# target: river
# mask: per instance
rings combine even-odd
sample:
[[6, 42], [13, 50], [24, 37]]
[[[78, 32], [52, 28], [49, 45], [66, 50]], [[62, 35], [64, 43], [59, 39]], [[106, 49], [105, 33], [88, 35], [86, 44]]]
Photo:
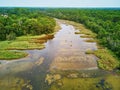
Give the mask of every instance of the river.
[[0, 90], [33, 90], [49, 90], [47, 89], [51, 87], [45, 82], [46, 75], [50, 72], [56, 70], [64, 70], [62, 71], [69, 70], [76, 70], [84, 72], [85, 71], [86, 72], [99, 73], [95, 76], [99, 75], [98, 76], [106, 73], [106, 71], [100, 70], [97, 66], [97, 57], [93, 55], [88, 55], [84, 53], [88, 50], [97, 50], [97, 47], [95, 41], [94, 43], [86, 42], [84, 41], [88, 38], [82, 38], [81, 39], [80, 34], [75, 34], [76, 30], [77, 31], [74, 27], [74, 26], [67, 24], [59, 20], [57, 20], [60, 25], [61, 29], [55, 34], [53, 39], [49, 40], [45, 43], [45, 48], [41, 50], [36, 50], [38, 49], [32, 50], [24, 50], [30, 55], [24, 58], [11, 61], [3, 60], [1, 60], [0, 69], [0, 82], [4, 82], [2, 83], [0, 83]]

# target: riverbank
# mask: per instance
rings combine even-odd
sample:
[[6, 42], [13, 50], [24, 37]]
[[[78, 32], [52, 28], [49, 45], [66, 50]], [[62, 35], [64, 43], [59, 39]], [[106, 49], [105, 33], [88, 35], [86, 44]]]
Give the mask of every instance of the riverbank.
[[[56, 25], [54, 31], [54, 33], [46, 34], [38, 35], [32, 36], [34, 35], [29, 35], [17, 37], [15, 40], [9, 41], [0, 41], [0, 60], [12, 60], [26, 57], [28, 54], [22, 50], [29, 50], [40, 49], [38, 50], [45, 48], [45, 47], [44, 43], [48, 41], [46, 40], [53, 39], [54, 37], [55, 32], [57, 32], [60, 28], [60, 27], [57, 21], [56, 20]], [[15, 50], [17, 51], [14, 51]]]
[[[99, 57], [101, 56], [101, 58], [107, 62], [103, 63], [107, 64], [109, 61], [107, 61], [106, 60], [108, 59], [113, 60], [113, 58], [105, 48], [100, 48], [96, 42], [87, 42], [86, 40], [92, 39], [95, 41], [97, 41], [97, 39], [95, 38], [97, 35], [84, 27], [83, 25], [73, 22], [64, 20], [60, 20], [61, 23], [63, 24], [61, 32], [58, 32], [56, 36], [62, 37], [57, 40], [62, 43], [58, 43], [58, 47], [60, 47], [61, 46], [55, 56], [50, 66], [49, 71], [46, 76], [45, 81], [50, 87], [48, 90], [94, 90], [109, 89], [118, 90], [120, 87], [118, 83], [119, 83], [120, 79], [119, 74], [117, 74], [112, 71], [113, 69], [113, 68], [110, 64], [107, 65], [105, 66], [110, 68], [103, 68], [104, 70], [97, 68], [93, 65], [95, 65], [94, 60], [95, 58], [96, 66], [101, 67], [98, 63], [98, 62], [100, 59]], [[114, 65], [117, 65], [116, 60], [115, 58], [113, 62], [110, 61], [110, 62]], [[95, 53], [88, 53], [88, 51], [91, 51]], [[107, 58], [103, 57], [102, 56], [104, 53], [106, 57]], [[109, 55], [110, 58], [109, 59], [106, 55]], [[97, 57], [97, 58], [93, 56], [96, 55]], [[77, 44], [78, 46], [75, 45]], [[91, 57], [88, 56], [90, 55]]]
[[[2, 60], [6, 59], [4, 60], [10, 60], [15, 59], [22, 58], [28, 55], [27, 53], [22, 50], [30, 50], [37, 49], [41, 49], [45, 48], [44, 42], [45, 43], [50, 36], [51, 38], [51, 35], [43, 35], [35, 36], [27, 35], [29, 36], [25, 36], [17, 37], [16, 40], [12, 41], [1, 41], [0, 44], [1, 47], [0, 48], [1, 52], [0, 50], [0, 59]], [[13, 51], [16, 50], [18, 51]]]
[[98, 65], [98, 67], [105, 70], [113, 70], [119, 67], [120, 63], [118, 59], [114, 54], [114, 53], [111, 52], [111, 51], [104, 47], [99, 44], [99, 40], [95, 37], [97, 37], [97, 34], [92, 32], [92, 31], [86, 28], [85, 27], [85, 26], [79, 23], [78, 23], [71, 21], [66, 21], [68, 20], [64, 21], [64, 20], [62, 21], [72, 25], [78, 30], [80, 30], [74, 33], [76, 34], [80, 34], [81, 39], [82, 38], [86, 38], [88, 39], [84, 41], [92, 43], [90, 42], [96, 42], [97, 44], [97, 46], [98, 50], [88, 50], [87, 49], [86, 54], [92, 54], [96, 55], [99, 59], [98, 61], [97, 59]]

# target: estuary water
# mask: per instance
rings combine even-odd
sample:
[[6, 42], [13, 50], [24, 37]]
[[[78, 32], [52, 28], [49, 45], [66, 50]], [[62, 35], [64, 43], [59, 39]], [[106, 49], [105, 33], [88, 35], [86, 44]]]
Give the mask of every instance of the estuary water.
[[77, 70], [88, 71], [88, 72], [92, 70], [92, 73], [95, 69], [95, 71], [99, 72], [99, 70], [97, 66], [97, 62], [98, 58], [97, 57], [93, 55], [88, 55], [84, 53], [88, 50], [97, 50], [97, 48], [96, 43], [85, 42], [86, 39], [89, 39], [87, 38], [83, 38], [79, 37], [83, 34], [76, 34], [74, 33], [78, 31], [74, 28], [74, 26], [67, 24], [58, 20], [58, 22], [61, 28], [54, 36], [54, 38], [49, 40], [45, 43], [45, 48], [41, 50], [36, 50], [38, 49], [32, 50], [23, 50], [29, 54], [27, 57], [21, 59], [17, 59], [12, 61], [4, 60], [0, 60], [1, 64], [0, 65], [0, 90], [43, 90], [48, 90], [48, 89], [50, 86], [45, 82], [46, 74], [53, 70]]

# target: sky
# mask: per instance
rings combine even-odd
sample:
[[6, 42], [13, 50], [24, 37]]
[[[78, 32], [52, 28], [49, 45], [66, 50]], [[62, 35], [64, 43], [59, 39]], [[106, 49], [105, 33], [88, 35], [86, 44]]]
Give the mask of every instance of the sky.
[[0, 0], [0, 7], [120, 7], [120, 0]]

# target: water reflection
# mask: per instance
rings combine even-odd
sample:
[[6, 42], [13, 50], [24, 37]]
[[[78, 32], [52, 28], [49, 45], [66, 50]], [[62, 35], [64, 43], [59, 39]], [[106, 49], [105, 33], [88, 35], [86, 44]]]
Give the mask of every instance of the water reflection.
[[[29, 56], [25, 58], [19, 59], [12, 61], [1, 60], [0, 69], [0, 79], [2, 82], [0, 82], [0, 90], [12, 90], [11, 86], [16, 87], [16, 83], [14, 84], [15, 86], [14, 86], [11, 84], [6, 84], [8, 79], [6, 78], [10, 78], [10, 82], [14, 82], [16, 79], [17, 77], [17, 81], [21, 80], [22, 85], [18, 85], [19, 88], [20, 86], [24, 90], [31, 90], [30, 88], [31, 88], [34, 90], [46, 90], [50, 87], [45, 83], [45, 78], [47, 73], [51, 70], [88, 70], [95, 69], [97, 73], [98, 72], [97, 61], [96, 63], [97, 58], [93, 55], [86, 55], [85, 52], [87, 50], [96, 50], [97, 48], [96, 43], [88, 43], [84, 41], [86, 39], [84, 38], [80, 38], [80, 35], [73, 34], [76, 32], [75, 28], [71, 25], [66, 25], [65, 23], [61, 22], [58, 21], [61, 27], [61, 30], [56, 33], [53, 39], [49, 40], [45, 43], [46, 48], [41, 50], [25, 50], [25, 52], [29, 53]], [[29, 89], [24, 89], [26, 87], [30, 87]], [[9, 87], [5, 89], [4, 88], [5, 86]], [[20, 88], [18, 89], [18, 88], [15, 90], [21, 90]], [[2, 83], [3, 81], [5, 83]], [[28, 82], [30, 83], [27, 83]], [[32, 84], [32, 87], [31, 86]]]
[[[75, 32], [76, 32], [75, 28], [71, 25], [61, 24], [62, 30], [61, 30], [56, 34], [54, 39], [51, 41], [50, 41], [54, 49], [53, 48], [53, 52], [56, 51], [56, 53], [54, 53], [55, 56], [53, 61], [50, 67], [51, 71], [52, 69], [69, 70], [75, 70], [92, 69], [97, 69], [97, 64], [96, 62], [97, 58], [93, 55], [87, 55], [85, 54], [86, 50], [95, 50], [97, 49], [96, 44], [97, 43], [89, 43], [85, 42], [83, 38], [80, 38], [80, 35], [76, 35]], [[50, 45], [49, 46], [49, 42], [48, 40], [47, 46], [49, 47]]]

